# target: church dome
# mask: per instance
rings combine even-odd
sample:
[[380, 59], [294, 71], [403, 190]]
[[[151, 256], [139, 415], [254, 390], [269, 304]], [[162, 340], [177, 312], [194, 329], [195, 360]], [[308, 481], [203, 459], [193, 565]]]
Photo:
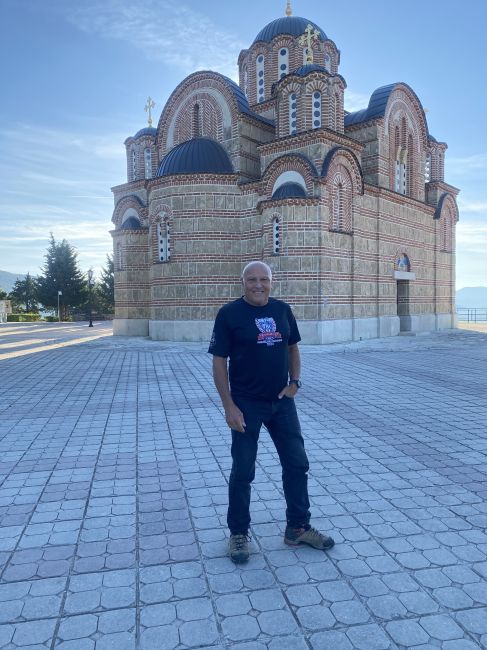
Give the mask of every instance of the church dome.
[[163, 159], [160, 164], [157, 172], [157, 176], [167, 176], [175, 174], [209, 173], [212, 174], [234, 174], [232, 164], [226, 151], [219, 143], [212, 139], [205, 137], [198, 137], [180, 144], [174, 147]]
[[151, 136], [155, 136], [157, 132], [156, 128], [152, 127], [145, 127], [137, 132], [133, 137], [134, 139], [138, 139], [140, 137], [147, 135]]
[[306, 64], [301, 66], [292, 72], [292, 74], [297, 75], [303, 77], [312, 72], [323, 72], [328, 73], [327, 69], [323, 66], [316, 64]]
[[319, 40], [323, 42], [328, 40], [326, 33], [315, 23], [305, 18], [294, 16], [286, 16], [275, 20], [268, 24], [259, 32], [254, 40], [254, 43], [261, 42], [270, 42], [276, 37], [283, 34], [292, 36], [296, 38], [303, 34], [309, 24], [316, 30], [320, 32]]
[[294, 182], [286, 182], [279, 186], [275, 191], [272, 196], [272, 200], [279, 200], [291, 198], [302, 198], [306, 197], [306, 193], [304, 187], [298, 183]]

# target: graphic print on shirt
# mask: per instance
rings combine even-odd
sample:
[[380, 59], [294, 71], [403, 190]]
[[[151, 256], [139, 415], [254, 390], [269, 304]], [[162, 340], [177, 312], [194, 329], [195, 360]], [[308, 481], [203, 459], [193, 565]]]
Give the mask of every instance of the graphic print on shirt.
[[257, 341], [258, 344], [265, 344], [269, 346], [282, 342], [282, 337], [281, 333], [277, 332], [277, 328], [275, 320], [271, 317], [267, 317], [263, 318], [256, 318], [255, 321], [256, 325], [259, 330]]

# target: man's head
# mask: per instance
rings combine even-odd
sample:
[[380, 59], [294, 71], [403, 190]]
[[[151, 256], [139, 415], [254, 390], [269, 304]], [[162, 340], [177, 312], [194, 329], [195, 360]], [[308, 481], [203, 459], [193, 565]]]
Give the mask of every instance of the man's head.
[[254, 261], [247, 264], [243, 270], [241, 278], [244, 291], [244, 300], [254, 306], [263, 306], [267, 304], [269, 297], [272, 284], [272, 272], [269, 266], [263, 262], [259, 261]]

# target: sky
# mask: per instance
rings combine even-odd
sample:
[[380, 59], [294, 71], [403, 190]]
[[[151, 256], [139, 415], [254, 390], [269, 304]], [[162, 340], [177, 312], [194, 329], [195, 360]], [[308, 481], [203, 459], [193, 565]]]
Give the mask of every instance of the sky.
[[[37, 275], [43, 265], [50, 232], [59, 240], [66, 238], [77, 250], [81, 268], [99, 271], [112, 249], [111, 222], [113, 199], [110, 188], [126, 181], [125, 139], [147, 124], [144, 106], [149, 95], [155, 100], [154, 125], [174, 88], [191, 72], [209, 68], [237, 80], [237, 60], [240, 50], [248, 47], [262, 27], [285, 14], [286, 0], [248, 0], [244, 3], [184, 0], [0, 0], [0, 79], [2, 91], [0, 109], [0, 270]], [[429, 131], [438, 140], [447, 142], [445, 180], [461, 190], [459, 197], [460, 220], [457, 226], [457, 288], [487, 285], [487, 131], [485, 115], [487, 87], [485, 83], [487, 3], [483, 0], [409, 0], [405, 2], [349, 0], [345, 3], [328, 0], [292, 0], [293, 14], [313, 20], [341, 50], [340, 72], [346, 81], [345, 106], [349, 111], [366, 107], [373, 91], [382, 85], [401, 81], [410, 84], [426, 109]]]

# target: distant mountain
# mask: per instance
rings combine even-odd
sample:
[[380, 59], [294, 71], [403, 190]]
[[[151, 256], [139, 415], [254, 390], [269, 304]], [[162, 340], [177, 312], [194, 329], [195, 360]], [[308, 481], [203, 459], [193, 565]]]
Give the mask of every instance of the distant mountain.
[[466, 287], [456, 291], [456, 307], [471, 308], [476, 307], [487, 308], [487, 287]]
[[25, 274], [16, 274], [0, 270], [0, 288], [9, 293], [12, 289], [17, 279], [21, 279], [25, 278]]

